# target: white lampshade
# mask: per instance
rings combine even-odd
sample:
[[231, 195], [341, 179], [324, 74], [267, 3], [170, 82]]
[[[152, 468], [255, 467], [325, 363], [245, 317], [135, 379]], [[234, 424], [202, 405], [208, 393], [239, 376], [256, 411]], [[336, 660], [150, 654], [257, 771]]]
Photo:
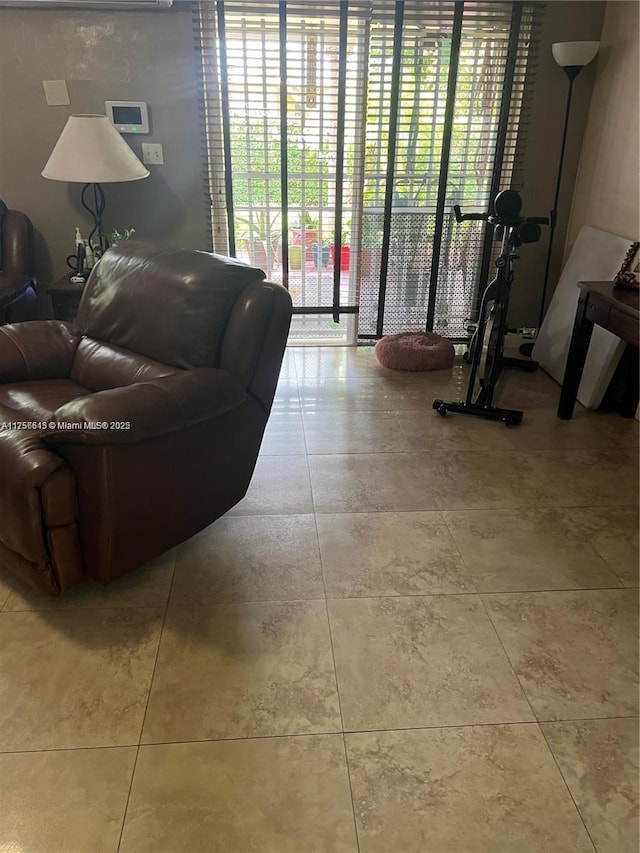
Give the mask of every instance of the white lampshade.
[[54, 180], [69, 182], [88, 183], [107, 183], [139, 180], [148, 176], [149, 172], [129, 147], [106, 115], [71, 115], [68, 120], [42, 172], [43, 177]]
[[571, 66], [576, 67], [584, 67], [595, 58], [599, 48], [599, 42], [595, 41], [577, 41], [573, 42], [569, 42], [553, 43], [552, 48], [553, 57], [559, 66], [563, 67]]

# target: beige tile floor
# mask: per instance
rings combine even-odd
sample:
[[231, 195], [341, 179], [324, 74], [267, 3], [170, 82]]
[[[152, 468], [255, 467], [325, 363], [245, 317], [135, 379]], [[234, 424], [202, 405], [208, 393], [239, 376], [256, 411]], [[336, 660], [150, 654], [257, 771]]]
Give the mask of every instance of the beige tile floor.
[[439, 417], [431, 408], [433, 396], [460, 397], [465, 387], [465, 365], [433, 375], [384, 372], [369, 349], [307, 349], [289, 350], [254, 480], [245, 500], [223, 519], [150, 565], [106, 589], [87, 584], [54, 601], [30, 592], [0, 572], [0, 853], [498, 853], [636, 853], [638, 846], [638, 424], [615, 415], [578, 410], [570, 423], [556, 420], [558, 386], [542, 373], [505, 375], [499, 400], [526, 410], [518, 429], [460, 416]]

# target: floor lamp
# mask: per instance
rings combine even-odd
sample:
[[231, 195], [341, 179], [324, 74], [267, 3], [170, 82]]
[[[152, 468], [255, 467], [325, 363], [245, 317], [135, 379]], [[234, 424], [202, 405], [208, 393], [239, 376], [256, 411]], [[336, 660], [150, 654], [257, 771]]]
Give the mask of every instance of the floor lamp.
[[52, 180], [82, 183], [81, 203], [93, 218], [93, 227], [88, 239], [90, 247], [102, 254], [108, 246], [103, 228], [102, 219], [105, 207], [105, 197], [101, 184], [133, 181], [147, 177], [149, 172], [126, 143], [106, 115], [71, 115], [68, 120], [42, 172], [42, 176]]
[[557, 212], [564, 160], [574, 81], [584, 67], [594, 59], [599, 49], [599, 41], [578, 41], [572, 42], [553, 43], [552, 48], [553, 56], [558, 65], [562, 67], [569, 81], [566, 103], [564, 125], [553, 208], [550, 214], [550, 232], [538, 326], [539, 331], [543, 321], [546, 296], [557, 217]]

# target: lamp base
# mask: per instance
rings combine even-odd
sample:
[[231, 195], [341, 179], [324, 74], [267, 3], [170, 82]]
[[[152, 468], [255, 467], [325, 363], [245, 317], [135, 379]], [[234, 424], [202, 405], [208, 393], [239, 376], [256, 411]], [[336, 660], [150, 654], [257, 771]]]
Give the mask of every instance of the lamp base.
[[[104, 233], [102, 223], [102, 218], [105, 207], [105, 198], [103, 189], [99, 183], [88, 183], [83, 186], [81, 194], [81, 202], [84, 207], [92, 217], [94, 226], [88, 237], [89, 245], [94, 253], [98, 251], [101, 256], [108, 247], [108, 242]], [[88, 195], [91, 187], [93, 191], [93, 196], [92, 203], [88, 199]]]

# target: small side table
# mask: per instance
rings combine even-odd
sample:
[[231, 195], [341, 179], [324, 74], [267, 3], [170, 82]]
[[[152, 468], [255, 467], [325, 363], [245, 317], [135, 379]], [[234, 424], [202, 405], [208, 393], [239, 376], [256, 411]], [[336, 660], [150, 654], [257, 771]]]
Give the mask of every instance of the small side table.
[[55, 282], [47, 291], [51, 298], [53, 307], [54, 319], [72, 322], [76, 318], [79, 304], [85, 287], [85, 283], [78, 283], [69, 281], [70, 275], [65, 275]]

